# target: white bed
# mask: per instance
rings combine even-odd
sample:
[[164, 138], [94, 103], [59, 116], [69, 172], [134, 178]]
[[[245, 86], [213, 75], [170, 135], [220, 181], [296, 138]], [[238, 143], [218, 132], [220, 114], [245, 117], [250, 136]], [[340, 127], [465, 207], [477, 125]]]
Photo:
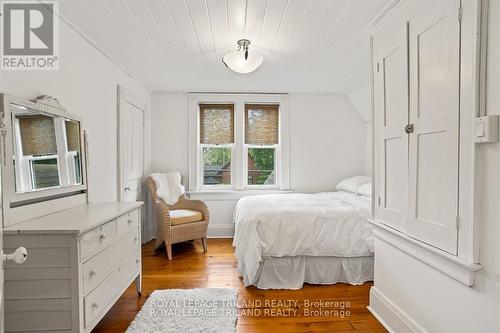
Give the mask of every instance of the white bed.
[[371, 198], [343, 191], [316, 194], [275, 194], [247, 197], [240, 200], [235, 208], [235, 235], [233, 244], [238, 262], [238, 271], [242, 275], [245, 286], [254, 285], [261, 289], [300, 289], [305, 282], [316, 284], [331, 284], [339, 282], [358, 284], [373, 280], [373, 242], [372, 229], [367, 220], [370, 214]]

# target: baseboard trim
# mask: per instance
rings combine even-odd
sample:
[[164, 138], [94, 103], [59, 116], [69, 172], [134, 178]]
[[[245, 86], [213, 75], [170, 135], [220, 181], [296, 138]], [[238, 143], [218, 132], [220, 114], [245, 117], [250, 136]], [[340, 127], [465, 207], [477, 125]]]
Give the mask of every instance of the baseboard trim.
[[373, 285], [370, 290], [370, 304], [367, 308], [386, 329], [391, 333], [407, 332], [414, 333], [430, 333], [419, 325], [409, 316], [388, 298], [378, 289]]
[[233, 238], [234, 236], [234, 224], [230, 223], [232, 224], [209, 224], [208, 229], [208, 238]]

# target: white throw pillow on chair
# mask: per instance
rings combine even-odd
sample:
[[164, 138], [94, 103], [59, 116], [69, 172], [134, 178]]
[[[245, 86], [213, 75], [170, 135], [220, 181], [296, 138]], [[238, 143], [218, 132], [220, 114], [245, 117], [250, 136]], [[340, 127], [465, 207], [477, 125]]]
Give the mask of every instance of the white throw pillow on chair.
[[151, 178], [152, 178], [155, 184], [157, 197], [164, 201], [167, 205], [175, 205], [179, 199], [185, 192], [185, 187], [181, 183], [181, 176], [179, 172], [171, 172], [167, 173], [155, 173], [151, 174]]

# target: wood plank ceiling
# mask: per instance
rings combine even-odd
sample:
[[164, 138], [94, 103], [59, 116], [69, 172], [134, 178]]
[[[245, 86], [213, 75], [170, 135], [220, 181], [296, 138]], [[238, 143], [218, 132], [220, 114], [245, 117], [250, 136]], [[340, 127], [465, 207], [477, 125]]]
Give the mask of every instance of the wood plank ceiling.
[[[61, 15], [108, 56], [153, 91], [247, 91], [270, 92], [333, 92], [348, 93], [366, 84], [369, 79], [369, 30], [372, 22], [393, 0], [64, 0], [59, 2]], [[222, 64], [221, 59], [225, 53], [234, 49], [239, 38], [249, 38], [252, 43], [250, 51], [257, 50], [264, 55], [264, 63], [256, 72], [246, 75], [233, 73]]]

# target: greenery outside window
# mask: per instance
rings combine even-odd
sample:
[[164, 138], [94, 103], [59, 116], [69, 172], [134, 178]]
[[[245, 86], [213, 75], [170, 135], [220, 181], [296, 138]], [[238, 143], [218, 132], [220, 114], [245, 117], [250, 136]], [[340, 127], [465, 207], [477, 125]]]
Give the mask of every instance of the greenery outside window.
[[276, 185], [276, 148], [249, 147], [247, 150], [248, 151], [247, 160], [247, 185], [250, 186], [254, 185], [261, 186], [272, 186]]

